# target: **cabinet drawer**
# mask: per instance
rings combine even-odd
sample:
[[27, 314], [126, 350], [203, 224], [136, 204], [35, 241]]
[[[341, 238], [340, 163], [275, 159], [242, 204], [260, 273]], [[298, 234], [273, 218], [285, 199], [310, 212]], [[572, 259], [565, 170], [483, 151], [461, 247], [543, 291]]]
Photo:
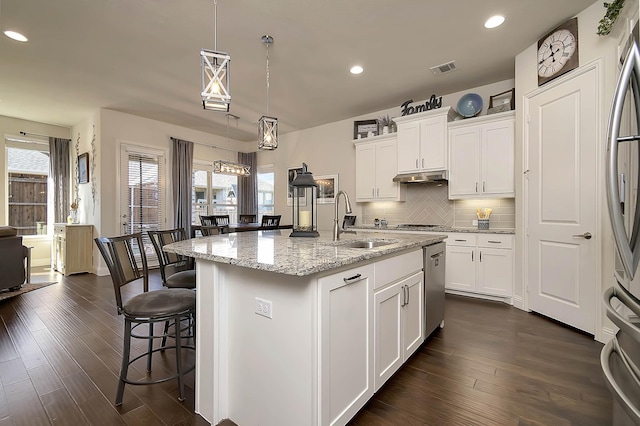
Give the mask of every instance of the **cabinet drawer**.
[[471, 233], [449, 233], [448, 237], [445, 241], [448, 246], [471, 246], [475, 247], [477, 239], [477, 234]]
[[420, 249], [415, 251], [402, 255], [379, 261], [375, 265], [375, 269], [374, 290], [384, 286], [423, 269], [423, 251]]
[[479, 234], [477, 242], [478, 247], [503, 248], [513, 248], [513, 235], [505, 234]]

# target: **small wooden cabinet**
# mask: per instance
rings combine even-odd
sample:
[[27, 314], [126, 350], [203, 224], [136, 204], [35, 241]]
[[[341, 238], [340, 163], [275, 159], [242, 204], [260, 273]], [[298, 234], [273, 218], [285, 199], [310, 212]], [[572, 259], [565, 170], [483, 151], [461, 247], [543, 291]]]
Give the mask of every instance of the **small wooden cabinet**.
[[406, 186], [393, 182], [393, 178], [396, 174], [397, 150], [397, 143], [396, 134], [385, 135], [353, 141], [356, 147], [356, 201], [360, 202], [373, 201], [404, 201]]
[[506, 298], [511, 298], [513, 294], [514, 273], [513, 256], [513, 235], [507, 234], [495, 234], [451, 233], [446, 241], [446, 289]]
[[65, 275], [92, 271], [93, 237], [93, 225], [67, 224], [54, 224], [54, 230], [52, 252], [52, 268]]
[[456, 114], [449, 106], [438, 109], [396, 118], [394, 120], [398, 125], [398, 151], [397, 170], [398, 174], [426, 171], [439, 171], [447, 169], [447, 154], [448, 123]]
[[515, 197], [514, 162], [514, 135], [515, 112], [509, 112], [449, 123], [449, 199], [499, 197]]

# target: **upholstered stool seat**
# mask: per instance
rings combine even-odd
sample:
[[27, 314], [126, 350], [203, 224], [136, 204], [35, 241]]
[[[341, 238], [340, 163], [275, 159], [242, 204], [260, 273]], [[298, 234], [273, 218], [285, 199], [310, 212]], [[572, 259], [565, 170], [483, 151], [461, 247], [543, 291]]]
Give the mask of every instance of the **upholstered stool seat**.
[[155, 319], [178, 315], [186, 313], [194, 308], [196, 295], [194, 291], [187, 289], [175, 288], [177, 289], [166, 289], [147, 292], [136, 295], [123, 304], [122, 311], [123, 314], [135, 317], [143, 317]]
[[195, 287], [196, 273], [195, 269], [190, 270], [182, 271], [173, 274], [165, 279], [164, 285], [168, 288], [173, 289], [192, 289]]

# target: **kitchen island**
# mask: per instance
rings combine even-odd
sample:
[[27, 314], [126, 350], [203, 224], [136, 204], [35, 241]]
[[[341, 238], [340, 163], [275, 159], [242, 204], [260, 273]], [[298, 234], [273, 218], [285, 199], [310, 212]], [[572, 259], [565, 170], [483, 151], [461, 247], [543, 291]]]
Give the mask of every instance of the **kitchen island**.
[[[340, 241], [331, 242], [330, 232], [322, 232], [319, 238], [289, 238], [290, 231], [264, 231], [222, 235], [193, 239], [165, 246], [164, 250], [196, 258], [197, 276], [196, 412], [214, 425], [227, 417], [240, 425], [345, 425], [385, 381], [425, 339], [423, 324], [423, 247], [443, 241], [443, 236], [390, 233], [343, 234]], [[373, 248], [357, 248], [366, 240]]]

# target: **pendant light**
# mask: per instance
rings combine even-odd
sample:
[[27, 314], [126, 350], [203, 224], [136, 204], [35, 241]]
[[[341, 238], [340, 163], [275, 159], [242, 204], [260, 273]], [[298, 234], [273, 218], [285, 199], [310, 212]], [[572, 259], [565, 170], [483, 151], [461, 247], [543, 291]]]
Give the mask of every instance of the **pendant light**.
[[228, 53], [221, 52], [217, 51], [217, 0], [214, 0], [214, 50], [201, 49], [202, 88], [201, 92], [203, 108], [209, 110], [229, 112], [231, 97], [229, 88], [230, 80], [229, 68], [230, 64], [230, 57]]
[[[250, 166], [246, 164], [224, 160], [215, 160], [213, 164], [213, 173], [219, 174], [232, 175], [245, 177], [251, 175]], [[233, 152], [229, 147], [229, 118], [231, 117], [235, 119], [237, 124], [238, 117], [232, 114], [226, 114], [227, 118], [227, 147], [226, 151]], [[229, 192], [228, 197], [231, 197], [231, 192]]]
[[266, 45], [266, 114], [259, 119], [258, 126], [258, 139], [259, 141], [258, 148], [264, 150], [275, 150], [278, 146], [278, 122], [277, 118], [268, 116], [269, 96], [269, 46], [274, 42], [273, 37], [266, 35], [261, 38], [262, 43]]

